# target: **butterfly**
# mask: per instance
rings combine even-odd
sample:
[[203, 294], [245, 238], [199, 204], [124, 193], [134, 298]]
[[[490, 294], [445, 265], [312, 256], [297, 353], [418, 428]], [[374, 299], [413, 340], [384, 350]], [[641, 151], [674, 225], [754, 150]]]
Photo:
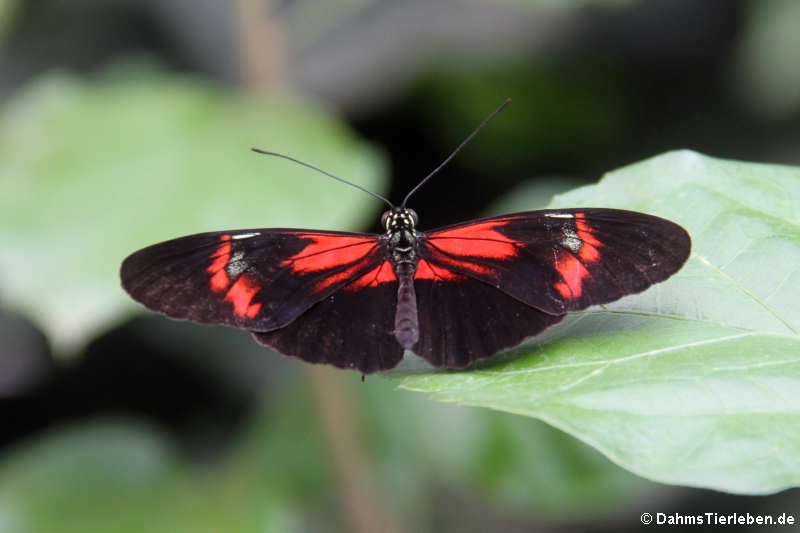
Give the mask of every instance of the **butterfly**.
[[[631, 211], [597, 208], [551, 209], [516, 213], [473, 220], [425, 232], [418, 230], [418, 214], [405, 205], [411, 195], [460, 150], [503, 106], [499, 107], [441, 165], [418, 184], [398, 207], [372, 192], [391, 206], [381, 217], [382, 234], [370, 234], [300, 229], [252, 229], [202, 233], [166, 241], [137, 251], [123, 261], [120, 273], [123, 288], [138, 302], [169, 317], [250, 330], [256, 341], [281, 353], [310, 362], [355, 369], [365, 374], [392, 369], [402, 360], [405, 350], [411, 350], [436, 367], [463, 368], [513, 346], [561, 321], [567, 313], [610, 302], [644, 290], [676, 273], [687, 260], [692, 244], [688, 233], [679, 225], [659, 217]], [[255, 150], [295, 161], [357, 187], [361, 187], [285, 155]]]

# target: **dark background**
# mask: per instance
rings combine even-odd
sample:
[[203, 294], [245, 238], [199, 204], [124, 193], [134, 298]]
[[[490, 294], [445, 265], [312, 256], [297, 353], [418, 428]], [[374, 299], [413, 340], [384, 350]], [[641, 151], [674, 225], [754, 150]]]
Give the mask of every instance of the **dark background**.
[[[189, 73], [230, 93], [287, 91], [314, 100], [387, 155], [391, 180], [385, 195], [397, 202], [507, 96], [514, 102], [436, 178], [411, 201], [424, 229], [479, 216], [523, 186], [537, 188], [544, 206], [554, 193], [597, 180], [604, 172], [673, 149], [688, 148], [718, 157], [789, 164], [800, 163], [800, 65], [797, 60], [800, 12], [794, 3], [719, 0], [526, 2], [417, 1], [251, 2], [32, 0], [1, 3], [0, 100], [7, 107], [41, 75], [59, 68], [91, 81], [111, 66], [144, 57], [169, 73]], [[88, 341], [80, 352], [64, 358], [39, 326], [9, 305], [0, 314], [2, 421], [0, 443], [0, 531], [28, 531], [31, 523], [66, 531], [154, 531], [370, 530], [378, 526], [396, 530], [464, 531], [635, 530], [642, 512], [791, 512], [798, 503], [794, 490], [768, 497], [748, 497], [660, 485], [635, 478], [589, 448], [539, 422], [521, 417], [438, 404], [394, 388], [385, 379], [314, 370], [255, 347], [246, 334], [173, 322], [143, 313]], [[141, 467], [130, 466], [130, 458], [142, 456]], [[127, 460], [123, 476], [113, 466]], [[35, 464], [53, 465], [33, 474]]]

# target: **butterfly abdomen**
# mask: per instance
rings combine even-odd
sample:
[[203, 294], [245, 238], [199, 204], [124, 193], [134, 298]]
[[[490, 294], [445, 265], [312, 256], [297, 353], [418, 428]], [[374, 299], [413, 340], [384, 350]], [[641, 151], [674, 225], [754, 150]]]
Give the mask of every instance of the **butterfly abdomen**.
[[416, 295], [413, 281], [416, 265], [412, 263], [400, 263], [395, 270], [398, 280], [398, 291], [394, 334], [399, 344], [408, 350], [419, 341], [419, 327]]

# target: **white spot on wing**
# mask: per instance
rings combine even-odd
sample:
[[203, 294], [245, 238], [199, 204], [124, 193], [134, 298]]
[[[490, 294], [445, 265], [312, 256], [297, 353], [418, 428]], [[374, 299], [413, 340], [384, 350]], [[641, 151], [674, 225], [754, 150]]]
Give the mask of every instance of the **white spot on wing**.
[[226, 265], [226, 270], [227, 274], [231, 277], [236, 277], [249, 267], [248, 263], [244, 259], [244, 251], [236, 251], [232, 256], [229, 261], [228, 265]]
[[564, 246], [574, 253], [578, 253], [582, 247], [582, 243], [581, 239], [568, 237], [562, 240], [562, 245]]
[[571, 225], [567, 225], [562, 228], [562, 234], [564, 238], [562, 240], [562, 245], [567, 248], [574, 253], [578, 253], [582, 246], [582, 241], [574, 229]]
[[232, 236], [232, 239], [245, 239], [260, 235], [260, 232], [255, 232], [251, 233], [248, 233], [240, 234]]

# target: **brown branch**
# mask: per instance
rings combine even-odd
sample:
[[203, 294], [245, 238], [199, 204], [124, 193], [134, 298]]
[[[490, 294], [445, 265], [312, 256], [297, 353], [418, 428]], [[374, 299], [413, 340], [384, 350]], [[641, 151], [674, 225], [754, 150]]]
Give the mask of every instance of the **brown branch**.
[[329, 442], [332, 456], [342, 490], [343, 504], [350, 530], [356, 533], [397, 532], [398, 528], [382, 502], [382, 498], [373, 481], [373, 473], [370, 463], [370, 458], [363, 448], [360, 438], [359, 426], [351, 396], [349, 394], [341, 371], [321, 366], [312, 366], [308, 372], [316, 396], [323, 428]]
[[240, 71], [240, 78], [243, 86], [253, 89], [273, 89], [282, 82], [285, 57], [285, 47], [280, 25], [277, 20], [269, 16], [268, 9], [271, 2], [267, 0], [236, 0], [234, 17], [236, 26], [236, 41]]

